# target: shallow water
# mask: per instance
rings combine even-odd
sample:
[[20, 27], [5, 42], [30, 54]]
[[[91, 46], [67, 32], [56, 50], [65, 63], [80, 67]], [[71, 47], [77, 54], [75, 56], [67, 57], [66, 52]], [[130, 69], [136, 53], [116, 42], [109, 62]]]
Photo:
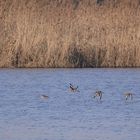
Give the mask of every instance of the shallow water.
[[[0, 140], [139, 140], [140, 138], [140, 69], [0, 69]], [[69, 82], [79, 86], [80, 93], [72, 93], [68, 90]], [[97, 90], [103, 90], [103, 96], [102, 101], [93, 98], [93, 93]], [[135, 93], [133, 100], [125, 101], [123, 93], [127, 91]], [[39, 97], [43, 94], [50, 97], [46, 100]]]

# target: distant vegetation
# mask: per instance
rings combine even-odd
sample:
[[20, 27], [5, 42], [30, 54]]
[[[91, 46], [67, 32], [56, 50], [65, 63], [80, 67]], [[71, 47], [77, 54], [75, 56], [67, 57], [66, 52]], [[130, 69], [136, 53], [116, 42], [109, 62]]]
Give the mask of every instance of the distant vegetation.
[[0, 67], [140, 67], [140, 0], [0, 0]]

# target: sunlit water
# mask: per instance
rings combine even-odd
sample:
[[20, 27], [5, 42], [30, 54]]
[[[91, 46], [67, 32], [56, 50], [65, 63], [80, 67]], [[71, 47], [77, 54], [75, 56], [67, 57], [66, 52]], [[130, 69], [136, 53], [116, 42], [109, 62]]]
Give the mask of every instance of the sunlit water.
[[[140, 69], [0, 69], [0, 140], [140, 140]], [[72, 83], [79, 86], [80, 93], [71, 93], [68, 88], [70, 83]], [[102, 101], [93, 98], [93, 93], [97, 90], [103, 90], [103, 96]], [[127, 91], [135, 93], [133, 100], [125, 101], [123, 93]], [[50, 97], [46, 100], [39, 97], [43, 94]]]

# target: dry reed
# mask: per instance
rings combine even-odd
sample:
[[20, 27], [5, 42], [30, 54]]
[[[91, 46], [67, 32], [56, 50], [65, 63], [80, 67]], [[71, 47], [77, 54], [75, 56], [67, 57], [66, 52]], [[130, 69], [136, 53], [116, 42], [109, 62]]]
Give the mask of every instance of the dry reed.
[[0, 67], [140, 67], [140, 18], [140, 0], [53, 0], [55, 1], [47, 0], [0, 0]]

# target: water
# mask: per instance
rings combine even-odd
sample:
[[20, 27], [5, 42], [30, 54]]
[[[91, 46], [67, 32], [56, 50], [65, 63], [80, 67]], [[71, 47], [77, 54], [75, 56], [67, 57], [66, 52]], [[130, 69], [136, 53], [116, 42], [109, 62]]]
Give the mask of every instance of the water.
[[[0, 140], [134, 140], [140, 140], [140, 69], [0, 69]], [[68, 90], [69, 82], [79, 86], [80, 93], [72, 93]], [[102, 101], [93, 98], [93, 93], [97, 90], [101, 90], [104, 92]], [[133, 100], [125, 101], [123, 93], [127, 91], [135, 93]], [[49, 100], [44, 100], [39, 97], [43, 94], [49, 96]]]

